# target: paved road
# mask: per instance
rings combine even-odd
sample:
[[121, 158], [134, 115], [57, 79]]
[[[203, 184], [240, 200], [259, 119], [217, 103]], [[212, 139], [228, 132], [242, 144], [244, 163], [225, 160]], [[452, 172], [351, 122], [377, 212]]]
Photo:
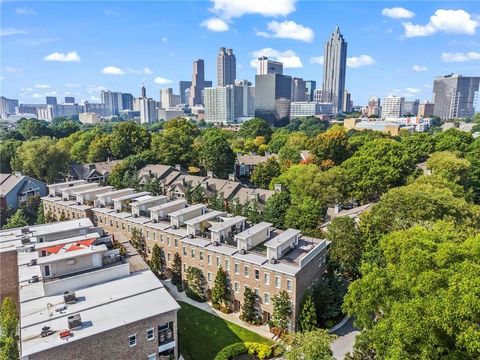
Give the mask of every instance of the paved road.
[[333, 352], [335, 359], [340, 360], [344, 359], [345, 355], [349, 352], [353, 350], [354, 341], [356, 336], [359, 332], [353, 325], [354, 318], [351, 318], [345, 323], [346, 324], [332, 333], [338, 336], [332, 343], [331, 348]]

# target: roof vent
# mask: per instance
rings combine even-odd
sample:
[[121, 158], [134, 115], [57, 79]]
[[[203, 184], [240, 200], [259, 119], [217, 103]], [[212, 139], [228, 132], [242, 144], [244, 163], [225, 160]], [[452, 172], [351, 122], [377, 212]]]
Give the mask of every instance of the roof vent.
[[37, 259], [31, 259], [29, 265], [29, 266], [33, 266], [37, 265]]
[[213, 244], [213, 246], [219, 246], [219, 242], [218, 241], [214, 241]]
[[28, 227], [23, 227], [21, 230], [22, 234], [26, 234], [30, 233], [30, 231]]
[[244, 255], [248, 252], [246, 250], [242, 248], [243, 249], [240, 249], [239, 253], [242, 255]]
[[175, 224], [174, 226], [173, 224], [172, 229], [178, 229], [178, 228]]
[[273, 257], [269, 260], [270, 265], [271, 264], [276, 264], [277, 263], [277, 259]]
[[68, 326], [70, 330], [80, 329], [82, 326], [82, 322], [80, 314], [76, 314], [74, 315], [68, 316], [67, 321], [68, 319]]
[[192, 234], [188, 234], [188, 238], [193, 239], [194, 237], [194, 235]]
[[43, 326], [41, 332], [41, 336], [42, 338], [45, 337], [49, 336], [53, 334], [53, 332], [49, 326]]
[[35, 275], [29, 280], [29, 283], [35, 283], [39, 282], [39, 276]]
[[73, 304], [77, 302], [77, 298], [75, 292], [73, 291], [65, 291], [63, 295], [64, 300], [65, 304]]

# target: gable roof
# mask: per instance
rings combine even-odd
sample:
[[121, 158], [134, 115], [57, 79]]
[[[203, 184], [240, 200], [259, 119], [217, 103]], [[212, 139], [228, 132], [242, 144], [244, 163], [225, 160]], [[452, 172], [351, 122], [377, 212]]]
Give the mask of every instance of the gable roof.
[[[31, 177], [19, 174], [8, 174], [2, 173], [0, 176], [0, 196], [5, 196], [14, 188], [21, 182], [23, 181], [25, 182], [19, 191], [24, 189], [28, 184], [38, 182], [36, 183], [44, 184], [44, 183]], [[39, 186], [35, 184], [35, 190]]]
[[243, 164], [251, 166], [266, 162], [271, 157], [275, 158], [278, 156], [275, 154], [271, 154], [267, 156], [257, 155], [253, 155], [249, 154], [245, 155], [237, 154], [237, 163], [239, 164]]
[[172, 171], [176, 170], [175, 168], [169, 165], [155, 164], [149, 164], [142, 168], [139, 172], [139, 177], [143, 177], [143, 176], [151, 174], [154, 175], [160, 179], [162, 179], [168, 176]]
[[101, 175], [105, 175], [107, 173], [111, 173], [115, 165], [119, 164], [123, 160], [109, 160], [111, 161], [104, 162], [85, 164], [75, 164], [70, 166], [70, 172], [74, 175], [79, 179], [87, 179], [96, 172]]

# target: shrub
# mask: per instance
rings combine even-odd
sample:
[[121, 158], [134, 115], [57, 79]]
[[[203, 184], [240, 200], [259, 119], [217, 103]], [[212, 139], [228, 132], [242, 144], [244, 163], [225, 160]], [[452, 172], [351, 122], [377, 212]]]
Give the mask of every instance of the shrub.
[[253, 356], [257, 356], [260, 360], [263, 360], [269, 358], [272, 354], [272, 350], [270, 346], [264, 344], [252, 342], [246, 342], [245, 345], [247, 349], [249, 354]]
[[332, 328], [335, 324], [336, 323], [332, 320], [327, 320], [325, 323], [325, 327], [328, 329]]
[[227, 346], [224, 348], [216, 355], [215, 360], [229, 360], [239, 355], [247, 352], [247, 348], [244, 343], [234, 343], [234, 344]]

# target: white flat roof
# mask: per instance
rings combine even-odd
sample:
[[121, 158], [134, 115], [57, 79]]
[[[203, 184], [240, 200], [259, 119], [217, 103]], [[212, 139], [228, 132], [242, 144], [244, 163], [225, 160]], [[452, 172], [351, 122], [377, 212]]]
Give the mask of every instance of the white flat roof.
[[280, 245], [284, 243], [294, 236], [300, 234], [300, 230], [292, 229], [290, 228], [279, 234], [279, 235], [268, 241], [264, 244], [265, 246], [270, 247], [276, 248]]
[[132, 188], [123, 188], [125, 189], [116, 190], [108, 192], [98, 195], [99, 198], [108, 197], [108, 196], [112, 196], [112, 197], [118, 194], [122, 194], [129, 191], [134, 191], [134, 189]]
[[62, 191], [67, 191], [71, 192], [78, 191], [84, 189], [98, 187], [99, 185], [99, 183], [93, 182], [89, 183], [85, 183], [77, 186], [62, 188]]
[[148, 192], [140, 192], [138, 193], [130, 194], [118, 197], [119, 198], [113, 198], [113, 201], [123, 201], [131, 199], [134, 199], [143, 196], [151, 194]]
[[106, 252], [108, 249], [104, 244], [100, 244], [77, 250], [54, 254], [38, 258], [37, 263], [39, 265], [52, 263], [72, 258], [76, 258], [80, 256], [98, 253]]
[[[38, 299], [21, 303], [21, 331], [22, 355], [27, 356], [58, 346], [65, 344], [67, 340], [60, 339], [59, 332], [68, 328], [68, 316], [75, 314], [80, 314], [83, 323], [87, 325], [80, 329], [71, 331], [75, 334], [68, 339], [69, 343], [110, 330], [131, 323], [168, 312], [178, 310], [179, 306], [151, 271], [147, 270], [142, 272], [136, 272], [130, 276], [81, 289], [74, 289], [77, 297], [83, 299], [74, 304], [68, 305], [66, 311], [61, 313], [55, 311], [53, 307], [50, 312], [54, 314], [50, 317], [46, 304], [63, 304], [63, 295], [46, 296]], [[49, 326], [55, 333], [43, 339], [40, 335], [42, 326]]]
[[182, 239], [182, 243], [184, 243], [200, 247], [206, 247], [211, 244], [211, 241], [206, 239], [197, 237], [191, 238], [186, 237]]
[[245, 253], [247, 254], [241, 254], [239, 251], [232, 256], [232, 258], [242, 260], [257, 265], [263, 265], [268, 259], [264, 256], [250, 252]]
[[154, 196], [146, 195], [146, 196], [138, 198], [135, 202], [133, 202], [130, 204], [132, 207], [150, 203], [159, 200], [167, 199], [167, 197], [162, 195], [158, 196]]
[[185, 221], [185, 224], [188, 225], [194, 225], [199, 223], [203, 221], [209, 220], [216, 217], [224, 215], [226, 215], [226, 213], [227, 212], [214, 210], [207, 213], [189, 220]]
[[168, 216], [178, 216], [184, 214], [189, 213], [193, 211], [201, 209], [206, 208], [206, 205], [204, 204], [196, 204], [191, 206], [190, 206], [176, 211], [169, 214]]
[[224, 255], [228, 255], [230, 256], [239, 250], [236, 247], [228, 245], [222, 244], [215, 246], [211, 243], [210, 244], [207, 249]]
[[212, 233], [212, 231], [217, 232], [232, 226], [242, 221], [246, 221], [246, 217], [240, 216], [236, 216], [232, 217], [229, 217], [223, 218], [224, 221], [216, 223], [212, 223], [212, 225], [209, 229]]
[[254, 225], [248, 228], [242, 232], [234, 236], [239, 238], [244, 239], [248, 238], [268, 228], [272, 227], [272, 223], [265, 222], [261, 222], [259, 223]]
[[41, 250], [41, 249], [50, 247], [58, 245], [65, 244], [73, 243], [79, 241], [91, 239], [96, 239], [100, 237], [101, 235], [97, 232], [93, 232], [87, 234], [78, 236], [61, 239], [53, 241], [38, 243], [35, 244], [35, 250]]
[[272, 264], [268, 261], [262, 265], [262, 267], [271, 270], [286, 274], [286, 275], [295, 276], [298, 271], [301, 270], [299, 266], [290, 265], [285, 263], [279, 262]]
[[169, 208], [172, 206], [176, 205], [185, 204], [187, 203], [186, 200], [180, 199], [178, 200], [176, 200], [168, 202], [164, 204], [158, 205], [151, 208], [150, 207], [150, 211], [156, 211]]
[[75, 184], [79, 184], [86, 183], [86, 180], [73, 180], [71, 181], [58, 183], [48, 184], [47, 187], [50, 188], [55, 188], [63, 186], [69, 186]]
[[85, 194], [99, 192], [104, 191], [108, 191], [114, 188], [111, 186], [103, 186], [101, 187], [97, 187], [90, 189], [83, 190], [81, 191], [75, 192], [76, 195], [81, 195]]

